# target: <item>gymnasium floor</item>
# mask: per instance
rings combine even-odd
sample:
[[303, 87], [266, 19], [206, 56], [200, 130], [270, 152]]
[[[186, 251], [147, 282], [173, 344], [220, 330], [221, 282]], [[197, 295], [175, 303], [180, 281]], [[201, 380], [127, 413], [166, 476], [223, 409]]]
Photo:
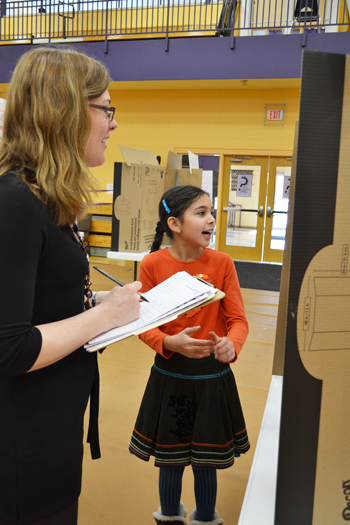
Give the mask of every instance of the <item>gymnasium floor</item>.
[[[155, 354], [135, 336], [109, 346], [99, 358], [101, 382], [100, 407], [100, 436], [102, 459], [91, 461], [89, 446], [85, 444], [85, 454], [83, 468], [83, 486], [79, 506], [79, 525], [156, 525], [151, 513], [158, 509], [158, 469], [153, 466], [153, 462], [144, 462], [129, 454], [128, 445], [139, 406]], [[279, 293], [256, 290], [242, 289], [246, 313], [250, 328], [248, 339], [236, 363], [232, 365], [239, 391], [252, 449], [246, 455], [237, 459], [233, 467], [218, 472], [218, 487], [217, 510], [227, 525], [237, 525], [260, 428], [271, 380]], [[95, 264], [125, 283], [132, 282], [133, 276], [132, 263], [112, 261], [100, 258], [93, 258], [91, 265]], [[195, 507], [192, 470], [188, 467], [184, 473], [182, 499], [189, 513]], [[96, 290], [108, 290], [114, 284], [92, 268], [91, 273], [92, 288]]]

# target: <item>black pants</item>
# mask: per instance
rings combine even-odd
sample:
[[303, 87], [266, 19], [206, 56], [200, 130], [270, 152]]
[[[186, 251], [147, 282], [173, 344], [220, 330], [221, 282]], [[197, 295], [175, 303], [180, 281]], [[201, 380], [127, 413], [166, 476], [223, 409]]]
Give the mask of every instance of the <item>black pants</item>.
[[[48, 517], [44, 518], [28, 523], [28, 525], [77, 525], [78, 515], [78, 499], [76, 502], [55, 514]], [[0, 519], [0, 525], [14, 525], [13, 522], [6, 521]], [[15, 523], [20, 523], [19, 521]]]

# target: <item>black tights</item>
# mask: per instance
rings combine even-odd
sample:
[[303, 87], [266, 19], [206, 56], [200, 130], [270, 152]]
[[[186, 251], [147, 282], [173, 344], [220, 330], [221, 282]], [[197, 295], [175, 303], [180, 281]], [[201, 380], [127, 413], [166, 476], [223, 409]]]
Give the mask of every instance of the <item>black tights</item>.
[[[194, 488], [197, 511], [197, 520], [202, 521], [213, 521], [216, 501], [217, 489], [217, 476], [215, 468], [200, 468], [192, 467], [194, 476]], [[179, 510], [182, 488], [182, 480], [184, 467], [160, 467], [159, 478], [159, 491], [162, 514], [166, 516], [175, 516], [179, 514]]]

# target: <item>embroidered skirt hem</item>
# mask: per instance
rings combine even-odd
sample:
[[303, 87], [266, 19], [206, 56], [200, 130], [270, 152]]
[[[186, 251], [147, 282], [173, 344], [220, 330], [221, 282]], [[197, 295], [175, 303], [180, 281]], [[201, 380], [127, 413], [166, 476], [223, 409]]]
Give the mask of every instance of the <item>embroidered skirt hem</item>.
[[212, 467], [218, 469], [224, 469], [232, 466], [236, 457], [248, 451], [250, 447], [243, 414], [234, 377], [230, 367], [226, 368], [223, 372], [215, 375], [195, 378], [164, 373], [157, 367], [153, 367], [141, 405], [129, 447], [129, 451], [142, 460], [147, 461], [154, 455], [154, 466], [179, 466]]

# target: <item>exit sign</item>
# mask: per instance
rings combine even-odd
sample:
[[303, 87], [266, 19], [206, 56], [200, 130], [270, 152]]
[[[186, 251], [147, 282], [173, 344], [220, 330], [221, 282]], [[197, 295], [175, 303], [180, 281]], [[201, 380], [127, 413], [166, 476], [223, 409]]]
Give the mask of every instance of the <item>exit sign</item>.
[[282, 109], [271, 109], [267, 111], [267, 120], [274, 121], [282, 121], [284, 112]]
[[285, 126], [286, 108], [287, 104], [282, 104], [279, 103], [275, 104], [264, 104], [264, 126]]

